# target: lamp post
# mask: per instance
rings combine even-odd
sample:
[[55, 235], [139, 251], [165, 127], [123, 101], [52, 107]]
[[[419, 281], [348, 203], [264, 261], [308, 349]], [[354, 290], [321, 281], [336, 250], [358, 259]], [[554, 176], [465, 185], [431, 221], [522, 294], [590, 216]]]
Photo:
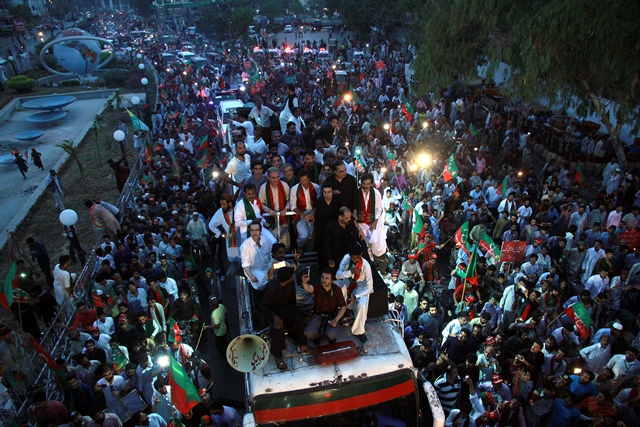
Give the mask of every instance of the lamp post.
[[139, 107], [138, 106], [140, 102], [140, 98], [136, 96], [133, 96], [131, 99], [132, 104], [135, 106], [138, 117], [140, 117], [139, 111]]
[[145, 65], [142, 63], [141, 62], [138, 66], [138, 67], [140, 70], [143, 77], [144, 77], [144, 73]]
[[124, 132], [121, 130], [116, 130], [113, 134], [113, 138], [121, 145], [123, 153], [125, 150], [125, 145], [123, 141], [124, 141], [126, 136]]
[[75, 225], [78, 220], [78, 215], [73, 209], [64, 209], [59, 216], [59, 221], [64, 225], [66, 236], [70, 243], [70, 255], [75, 259], [74, 253], [75, 255], [76, 251], [83, 267], [86, 263], [86, 254], [81, 246], [76, 232]]
[[130, 47], [126, 47], [126, 50], [129, 54], [130, 59], [130, 63], [133, 64], [133, 58], [132, 51], [133, 51], [132, 47], [128, 46]]
[[15, 62], [15, 58], [12, 56], [10, 56], [7, 58], [11, 65], [13, 69], [15, 77], [16, 75], [17, 77], [18, 73], [14, 60]]
[[148, 103], [148, 96], [147, 87], [149, 80], [145, 77], [144, 76], [141, 80], [141, 84], [143, 85], [145, 92], [145, 104]]

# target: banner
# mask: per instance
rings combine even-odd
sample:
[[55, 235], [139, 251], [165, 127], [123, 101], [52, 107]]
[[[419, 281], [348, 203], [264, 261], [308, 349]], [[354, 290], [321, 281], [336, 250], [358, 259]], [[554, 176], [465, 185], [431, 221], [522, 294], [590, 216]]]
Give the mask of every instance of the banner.
[[499, 262], [523, 262], [525, 258], [525, 254], [526, 242], [516, 241], [511, 242], [503, 242], [501, 250], [502, 255]]
[[375, 63], [376, 70], [382, 70], [386, 68], [383, 60], [380, 60]]
[[635, 230], [626, 232], [622, 232], [618, 234], [618, 245], [625, 244], [629, 247], [632, 251], [639, 247], [640, 247], [640, 232]]

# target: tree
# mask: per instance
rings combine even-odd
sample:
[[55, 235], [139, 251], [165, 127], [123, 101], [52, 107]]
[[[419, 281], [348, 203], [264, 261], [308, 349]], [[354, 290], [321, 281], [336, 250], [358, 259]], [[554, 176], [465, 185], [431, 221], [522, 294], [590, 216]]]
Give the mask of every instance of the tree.
[[640, 111], [638, 105], [640, 74], [640, 22], [636, 19], [640, 14], [640, 3], [633, 0], [612, 0], [606, 3], [583, 0], [513, 2], [508, 0], [493, 0], [485, 2], [470, 0], [434, 0], [423, 3], [417, 3], [411, 31], [407, 32], [411, 42], [418, 48], [414, 74], [425, 91], [433, 81], [444, 88], [457, 78], [476, 78], [478, 65], [484, 63], [489, 65], [487, 76], [492, 76], [500, 62], [505, 62], [511, 69], [503, 91], [526, 102], [544, 99], [551, 105], [556, 104], [575, 108], [578, 114], [597, 113], [609, 134], [621, 164], [627, 163], [619, 137], [623, 124], [631, 125], [635, 134], [640, 126]]
[[34, 22], [35, 18], [30, 9], [28, 5], [19, 5], [13, 6], [9, 8], [9, 13], [14, 17], [19, 18], [23, 18], [27, 24], [31, 24]]
[[226, 37], [230, 41], [238, 35], [247, 31], [249, 25], [253, 24], [253, 9], [249, 6], [247, 1], [219, 0], [204, 7], [200, 18], [196, 21], [196, 25], [199, 31], [209, 36], [217, 35]]
[[265, 16], [269, 19], [269, 21], [273, 23], [275, 18], [284, 14], [284, 8], [281, 2], [277, 0], [269, 0], [260, 7], [260, 13]]
[[235, 9], [231, 15], [230, 20], [233, 30], [233, 34], [237, 35], [246, 33], [249, 26], [253, 23], [253, 19], [254, 13], [252, 7], [246, 6]]
[[290, 6], [288, 8], [289, 13], [293, 14], [298, 15], [305, 13], [306, 10], [302, 4], [297, 0], [291, 2]]
[[142, 16], [150, 16], [152, 12], [150, 7], [153, 2], [153, 0], [130, 0], [130, 5]]
[[385, 33], [389, 33], [395, 26], [400, 24], [405, 20], [406, 12], [403, 0], [342, 0], [341, 5], [341, 12], [345, 19], [345, 22], [348, 28], [354, 31], [360, 36], [370, 36], [372, 26]]

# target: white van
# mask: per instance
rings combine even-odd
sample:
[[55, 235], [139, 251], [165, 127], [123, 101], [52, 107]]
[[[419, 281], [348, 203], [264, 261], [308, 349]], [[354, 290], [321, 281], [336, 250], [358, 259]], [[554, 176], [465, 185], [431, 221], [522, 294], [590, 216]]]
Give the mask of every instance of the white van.
[[196, 54], [191, 52], [183, 51], [181, 51], [176, 54], [177, 58], [183, 62], [189, 61], [195, 57], [196, 57]]

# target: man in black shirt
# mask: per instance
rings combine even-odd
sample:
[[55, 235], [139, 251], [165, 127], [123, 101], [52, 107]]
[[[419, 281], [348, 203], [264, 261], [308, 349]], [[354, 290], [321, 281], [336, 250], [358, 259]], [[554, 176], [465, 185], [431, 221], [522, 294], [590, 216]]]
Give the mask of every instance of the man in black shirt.
[[324, 251], [324, 235], [327, 225], [338, 218], [340, 208], [343, 206], [339, 196], [333, 194], [332, 184], [324, 182], [321, 187], [321, 193], [318, 198], [315, 205], [315, 231], [314, 229], [316, 250], [318, 254], [318, 262], [321, 267], [327, 265], [327, 260]]
[[356, 198], [358, 194], [358, 185], [356, 179], [347, 173], [346, 165], [341, 161], [336, 161], [333, 166], [334, 170], [334, 175], [325, 182], [330, 182], [335, 194], [339, 194], [345, 206], [352, 210], [356, 209]]
[[266, 285], [263, 298], [260, 303], [260, 307], [269, 324], [271, 341], [271, 352], [274, 356], [277, 367], [281, 370], [286, 370], [287, 366], [282, 357], [282, 351], [286, 349], [285, 332], [288, 332], [289, 337], [299, 346], [300, 351], [307, 351], [306, 338], [303, 333], [304, 329], [304, 319], [296, 307], [296, 296], [294, 280], [293, 281], [294, 271], [291, 267], [283, 267], [277, 271], [277, 277]]
[[339, 116], [333, 115], [328, 118], [328, 124], [323, 126], [317, 130], [312, 139], [314, 143], [319, 139], [323, 140], [330, 145], [333, 143], [333, 136], [340, 123]]
[[360, 240], [360, 234], [361, 232], [352, 220], [352, 212], [348, 207], [344, 206], [340, 208], [338, 218], [329, 223], [324, 231], [324, 256], [329, 266], [335, 269], [340, 262], [349, 251], [349, 248]]
[[464, 363], [466, 355], [472, 351], [472, 348], [468, 345], [469, 331], [465, 329], [460, 331], [459, 336], [455, 337], [449, 337], [444, 343], [441, 348], [441, 353], [446, 353], [449, 359], [457, 365]]

